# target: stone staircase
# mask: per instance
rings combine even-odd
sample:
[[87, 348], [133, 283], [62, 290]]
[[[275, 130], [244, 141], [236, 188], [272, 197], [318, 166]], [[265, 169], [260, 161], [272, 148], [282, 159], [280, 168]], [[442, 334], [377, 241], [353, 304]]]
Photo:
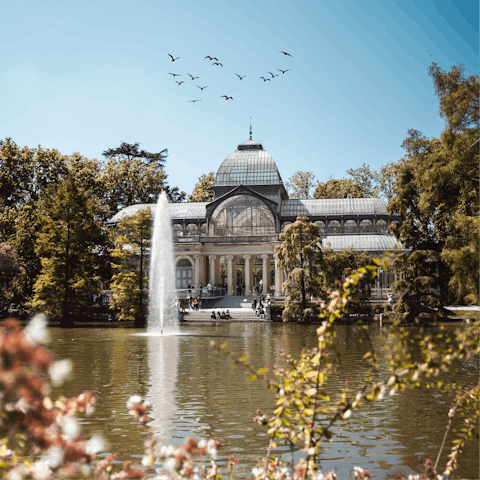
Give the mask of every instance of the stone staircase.
[[[193, 310], [187, 310], [185, 314], [180, 314], [180, 320], [187, 322], [257, 322], [270, 321], [268, 320], [260, 320], [260, 319], [251, 308], [251, 303], [253, 299], [258, 297], [245, 295], [243, 296], [227, 296], [216, 300], [206, 308], [203, 308], [197, 311]], [[211, 317], [212, 309], [217, 314], [222, 311], [226, 311], [228, 309], [230, 312], [231, 319], [227, 320], [228, 319], [213, 320]]]

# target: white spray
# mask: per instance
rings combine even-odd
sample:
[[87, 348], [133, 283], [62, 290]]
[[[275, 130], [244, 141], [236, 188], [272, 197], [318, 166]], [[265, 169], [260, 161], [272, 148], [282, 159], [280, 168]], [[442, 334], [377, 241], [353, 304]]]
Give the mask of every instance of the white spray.
[[151, 247], [149, 278], [149, 298], [148, 329], [149, 333], [172, 334], [178, 330], [178, 310], [175, 283], [175, 273], [172, 230], [171, 221], [168, 208], [168, 200], [166, 194], [162, 191], [158, 201], [155, 214]]

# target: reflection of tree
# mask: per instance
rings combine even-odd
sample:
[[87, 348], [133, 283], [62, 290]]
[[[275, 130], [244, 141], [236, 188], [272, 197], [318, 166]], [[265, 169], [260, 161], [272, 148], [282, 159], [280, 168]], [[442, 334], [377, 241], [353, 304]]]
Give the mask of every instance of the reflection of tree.
[[127, 459], [131, 456], [143, 454], [143, 444], [144, 436], [126, 409], [126, 403], [130, 395], [138, 394], [144, 397], [147, 390], [148, 366], [145, 360], [146, 338], [132, 335], [131, 330], [115, 329], [78, 329], [70, 330], [66, 334], [64, 329], [49, 329], [49, 335], [51, 340], [48, 346], [58, 359], [71, 359], [73, 363], [73, 370], [70, 378], [61, 387], [53, 388], [52, 398], [56, 399], [60, 396], [72, 396], [84, 390], [95, 390], [98, 398], [93, 415], [79, 417], [82, 424], [82, 433], [88, 436], [100, 434], [107, 442], [109, 452], [117, 452], [120, 459]]

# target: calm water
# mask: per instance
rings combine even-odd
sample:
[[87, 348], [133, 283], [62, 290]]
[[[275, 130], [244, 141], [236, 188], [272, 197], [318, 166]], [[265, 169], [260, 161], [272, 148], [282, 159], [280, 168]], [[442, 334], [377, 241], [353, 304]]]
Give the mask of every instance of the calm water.
[[[75, 369], [68, 382], [53, 391], [53, 397], [61, 395], [69, 396], [92, 387], [98, 394], [95, 413], [82, 419], [84, 434], [101, 434], [108, 442], [108, 453], [116, 452], [122, 461], [130, 458], [137, 463], [142, 456], [144, 431], [127, 413], [126, 402], [130, 395], [139, 394], [152, 402], [151, 425], [164, 443], [181, 444], [187, 436], [224, 438], [224, 448], [219, 452], [226, 457], [233, 452], [240, 460], [239, 475], [249, 475], [253, 465], [252, 458], [264, 456], [268, 443], [266, 429], [252, 421], [258, 407], [268, 414], [274, 409], [275, 397], [261, 381], [248, 382], [248, 374], [224, 356], [215, 354], [210, 344], [211, 340], [221, 343], [227, 341], [229, 348], [239, 357], [247, 353], [255, 368], [281, 362], [283, 353], [297, 355], [303, 347], [315, 345], [315, 328], [288, 324], [226, 324], [208, 327], [181, 327], [183, 335], [174, 337], [150, 337], [137, 335], [144, 330], [100, 329], [50, 329], [50, 347], [58, 359], [71, 358]], [[450, 398], [431, 391], [411, 391], [371, 404], [352, 416], [349, 423], [338, 427], [334, 441], [326, 445], [322, 463], [323, 472], [336, 467], [339, 478], [348, 478], [356, 464], [367, 469], [377, 478], [384, 478], [400, 467], [415, 466], [416, 456], [423, 455], [435, 459], [444, 434]], [[360, 387], [363, 376], [361, 366], [366, 347], [358, 343], [352, 327], [338, 326], [338, 346], [342, 355], [341, 367], [328, 384], [328, 392], [339, 392], [346, 377], [351, 388]], [[455, 477], [479, 478], [478, 438], [468, 444]], [[466, 386], [478, 381], [478, 365], [476, 361], [462, 363], [458, 379]], [[371, 328], [374, 343], [380, 352], [385, 340], [377, 326]], [[291, 454], [280, 450], [285, 456]]]

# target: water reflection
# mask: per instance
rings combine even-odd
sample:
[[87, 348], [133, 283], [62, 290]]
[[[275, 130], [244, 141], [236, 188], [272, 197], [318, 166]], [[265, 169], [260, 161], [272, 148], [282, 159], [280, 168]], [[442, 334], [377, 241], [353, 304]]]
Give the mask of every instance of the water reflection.
[[166, 444], [170, 443], [172, 438], [171, 433], [171, 423], [177, 408], [175, 401], [175, 386], [177, 378], [177, 367], [178, 361], [180, 336], [147, 336], [148, 354], [149, 380], [149, 386], [146, 398], [151, 402], [152, 406], [151, 416], [154, 420], [149, 424], [154, 430], [157, 441]]
[[[302, 348], [316, 345], [315, 327], [280, 324], [224, 324], [213, 327], [192, 326], [183, 330], [184, 335], [165, 337], [140, 336], [141, 331], [114, 329], [51, 329], [51, 347], [58, 359], [70, 358], [75, 366], [72, 378], [61, 387], [54, 389], [53, 397], [73, 395], [84, 389], [95, 388], [98, 398], [95, 414], [82, 419], [84, 433], [88, 435], [101, 433], [109, 443], [109, 451], [118, 453], [119, 459], [138, 462], [143, 452], [144, 429], [127, 413], [126, 402], [130, 395], [137, 393], [152, 401], [151, 424], [159, 441], [180, 444], [187, 436], [223, 438], [225, 447], [219, 453], [227, 456], [233, 453], [241, 459], [239, 476], [251, 476], [252, 458], [265, 456], [268, 444], [267, 429], [251, 422], [258, 407], [269, 415], [275, 407], [275, 395], [260, 381], [248, 382], [249, 373], [221, 354], [215, 354], [210, 345], [212, 339], [220, 343], [226, 342], [236, 358], [248, 354], [253, 368], [282, 362], [284, 353], [297, 357]], [[410, 390], [367, 406], [351, 417], [350, 422], [336, 428], [334, 440], [327, 445], [322, 455], [322, 471], [337, 468], [338, 477], [348, 478], [354, 465], [366, 467], [378, 478], [385, 478], [395, 465], [414, 466], [415, 457], [420, 454], [434, 458], [442, 441], [451, 399], [434, 391]], [[351, 390], [360, 388], [363, 383], [365, 362], [362, 358], [368, 347], [351, 327], [339, 325], [336, 329], [340, 366], [325, 386], [333, 400], [342, 391], [348, 378]], [[468, 443], [460, 462], [458, 477], [478, 478], [478, 438]], [[371, 337], [378, 355], [380, 368], [376, 375], [381, 379], [387, 375], [388, 351], [383, 349], [390, 341], [382, 333], [394, 333], [371, 326]], [[473, 361], [462, 363], [456, 379], [465, 386], [478, 381], [478, 364]], [[277, 453], [290, 457], [289, 451], [281, 449]], [[446, 453], [440, 465], [446, 465]]]

